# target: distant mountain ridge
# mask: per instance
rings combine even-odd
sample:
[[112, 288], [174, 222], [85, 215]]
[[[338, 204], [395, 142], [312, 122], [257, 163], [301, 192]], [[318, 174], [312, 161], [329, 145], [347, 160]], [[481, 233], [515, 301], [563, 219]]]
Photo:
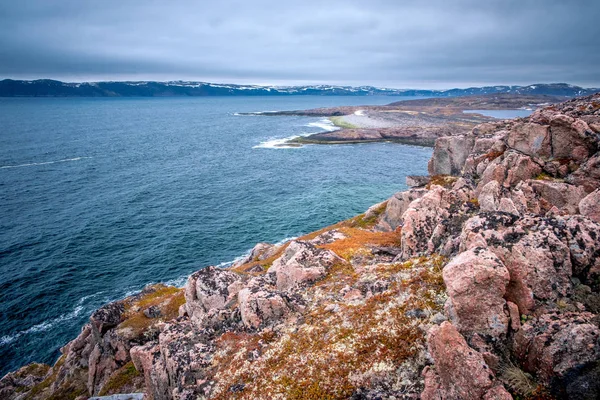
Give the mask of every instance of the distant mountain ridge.
[[165, 97], [188, 96], [269, 96], [308, 95], [337, 95], [360, 96], [378, 95], [399, 96], [422, 96], [447, 97], [505, 93], [540, 95], [550, 95], [570, 97], [587, 95], [600, 91], [600, 88], [584, 88], [564, 83], [536, 84], [525, 86], [490, 86], [443, 90], [395, 89], [366, 86], [353, 87], [349, 86], [323, 85], [295, 86], [271, 86], [219, 84], [203, 82], [181, 81], [158, 82], [152, 81], [96, 82], [70, 83], [47, 79], [33, 80], [17, 80], [5, 79], [0, 82], [0, 97]]

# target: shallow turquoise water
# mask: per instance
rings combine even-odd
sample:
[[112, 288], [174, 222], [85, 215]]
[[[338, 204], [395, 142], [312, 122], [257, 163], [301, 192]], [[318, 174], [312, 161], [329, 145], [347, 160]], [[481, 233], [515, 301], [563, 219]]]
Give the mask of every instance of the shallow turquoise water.
[[431, 149], [389, 143], [278, 149], [268, 147], [275, 139], [321, 131], [326, 121], [316, 118], [294, 117], [237, 116], [235, 112], [299, 109], [327, 106], [389, 103], [399, 98], [381, 97], [338, 97], [222, 98], [35, 99], [0, 99], [0, 374], [32, 361], [53, 362], [58, 356], [58, 348], [77, 335], [93, 309], [139, 290], [147, 283], [163, 281], [182, 285], [187, 275], [203, 266], [227, 263], [251, 248], [257, 241], [278, 242], [353, 216], [404, 188], [405, 175], [425, 173]]

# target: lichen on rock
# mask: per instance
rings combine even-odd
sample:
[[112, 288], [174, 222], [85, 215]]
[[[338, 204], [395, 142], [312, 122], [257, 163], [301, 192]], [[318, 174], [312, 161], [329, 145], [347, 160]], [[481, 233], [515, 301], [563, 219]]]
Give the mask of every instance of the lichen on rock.
[[0, 396], [9, 399], [66, 399], [141, 389], [149, 399], [404, 399], [509, 399], [513, 396], [531, 399], [600, 398], [600, 341], [600, 152], [600, 93], [540, 109], [527, 118], [481, 124], [462, 136], [437, 139], [428, 179], [413, 179], [416, 186], [368, 209], [366, 213], [277, 246], [262, 244], [230, 268], [205, 267], [190, 276], [183, 290], [158, 284], [132, 297], [105, 306], [94, 313], [78, 337], [62, 348], [62, 356], [52, 367], [33, 364], [0, 379]]

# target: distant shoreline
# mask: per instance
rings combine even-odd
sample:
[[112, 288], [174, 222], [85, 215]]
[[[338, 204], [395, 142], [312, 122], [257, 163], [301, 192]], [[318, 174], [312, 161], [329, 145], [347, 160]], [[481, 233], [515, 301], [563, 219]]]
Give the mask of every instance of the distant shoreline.
[[[485, 115], [474, 111], [484, 111], [533, 110], [539, 107], [563, 101], [563, 97], [502, 94], [493, 95], [444, 98], [433, 98], [401, 101], [382, 106], [351, 106], [289, 111], [265, 112], [256, 115], [269, 116], [300, 116], [325, 117], [341, 129], [329, 132], [323, 132], [291, 139], [281, 146], [297, 146], [305, 144], [347, 144], [385, 142], [391, 142], [429, 147], [433, 147], [436, 139], [445, 136], [454, 136], [466, 134], [478, 124], [504, 119]], [[511, 119], [516, 116], [512, 115], [506, 118]]]
[[65, 82], [47, 79], [29, 80], [19, 80], [5, 79], [0, 81], [0, 97], [179, 97], [242, 96], [304, 96], [308, 95], [329, 96], [365, 96], [438, 97], [445, 98], [449, 97], [481, 95], [505, 93], [524, 95], [549, 95], [571, 97], [595, 93], [600, 90], [596, 88], [584, 88], [564, 83], [536, 84], [525, 86], [492, 86], [461, 88], [442, 90], [399, 89], [368, 86], [311, 85], [303, 86], [267, 86], [228, 84], [188, 81], [169, 81], [165, 82], [147, 81]]

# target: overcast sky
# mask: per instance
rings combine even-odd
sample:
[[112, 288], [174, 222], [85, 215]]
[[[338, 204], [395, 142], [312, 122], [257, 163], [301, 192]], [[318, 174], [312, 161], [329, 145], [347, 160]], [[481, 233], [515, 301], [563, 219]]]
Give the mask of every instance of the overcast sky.
[[318, 83], [385, 86], [399, 88], [444, 88], [491, 84], [521, 84], [560, 82], [600, 87], [600, 0], [413, 0], [293, 0], [198, 1], [112, 0], [0, 0], [0, 78], [52, 78], [70, 81], [127, 80], [197, 80], [215, 82], [269, 84], [309, 84]]

